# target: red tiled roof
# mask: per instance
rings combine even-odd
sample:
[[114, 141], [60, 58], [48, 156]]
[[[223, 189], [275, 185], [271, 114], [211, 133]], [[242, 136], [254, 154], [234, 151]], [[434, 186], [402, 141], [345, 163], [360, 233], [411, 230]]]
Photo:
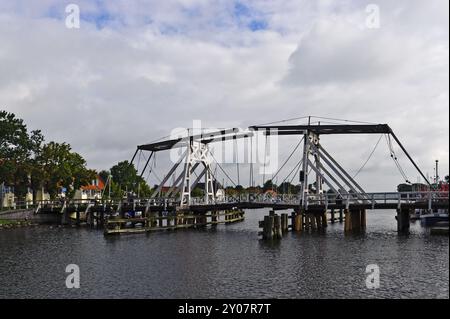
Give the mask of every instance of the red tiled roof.
[[97, 176], [98, 185], [96, 185], [90, 184], [86, 186], [82, 186], [81, 189], [84, 190], [90, 190], [101, 191], [105, 188], [105, 184], [100, 176]]

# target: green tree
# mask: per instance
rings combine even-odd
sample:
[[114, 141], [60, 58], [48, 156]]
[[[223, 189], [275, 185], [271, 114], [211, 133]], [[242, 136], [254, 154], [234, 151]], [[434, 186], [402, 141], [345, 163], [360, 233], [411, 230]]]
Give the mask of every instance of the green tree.
[[273, 190], [271, 189], [278, 187], [274, 184], [273, 183], [271, 179], [270, 179], [266, 181], [263, 186], [263, 190], [264, 192], [268, 190]]
[[280, 184], [277, 189], [277, 192], [283, 194], [294, 193], [295, 186], [289, 182], [284, 182]]
[[69, 198], [73, 196], [76, 190], [83, 186], [87, 185], [96, 177], [96, 172], [87, 168], [86, 163], [82, 156], [75, 152], [72, 152], [70, 144], [62, 143], [51, 142], [42, 146], [42, 150], [34, 162], [35, 167], [32, 174], [33, 186], [38, 189], [43, 186], [53, 199], [57, 194], [59, 189], [63, 187], [69, 190], [67, 194]]
[[204, 196], [204, 191], [198, 187], [195, 187], [191, 192], [191, 196], [194, 197], [200, 197]]
[[18, 119], [13, 113], [9, 113], [5, 111], [0, 111], [0, 182], [14, 187], [16, 195], [20, 198], [27, 192], [28, 188], [32, 186], [31, 176], [34, 166], [34, 162], [41, 149], [44, 138], [39, 130], [28, 132], [27, 128], [22, 119]]
[[141, 197], [148, 197], [151, 195], [152, 191], [148, 184], [142, 177], [138, 176], [137, 171], [134, 166], [127, 161], [122, 161], [115, 165], [110, 169], [112, 179], [115, 185], [117, 185], [119, 189], [122, 193], [122, 195], [124, 191], [132, 192]]

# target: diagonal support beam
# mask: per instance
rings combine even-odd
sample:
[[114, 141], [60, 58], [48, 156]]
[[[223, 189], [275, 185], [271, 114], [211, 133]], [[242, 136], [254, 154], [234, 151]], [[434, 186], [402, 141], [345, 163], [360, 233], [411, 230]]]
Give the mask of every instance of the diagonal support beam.
[[[180, 173], [180, 174], [175, 181], [172, 187], [170, 188], [165, 197], [170, 197], [171, 194], [177, 189], [181, 188], [180, 182], [181, 182], [184, 176], [185, 172], [184, 171]], [[198, 167], [199, 163], [196, 163], [191, 169], [191, 174], [194, 172], [197, 167]]]
[[332, 170], [338, 175], [341, 180], [345, 182], [354, 193], [357, 194], [359, 193], [364, 195], [363, 199], [367, 199], [368, 197], [366, 193], [362, 188], [342, 167], [321, 145], [320, 149], [316, 148], [317, 152], [318, 152], [326, 156], [322, 156], [323, 159]]
[[185, 150], [181, 156], [179, 161], [174, 165], [166, 176], [155, 191], [152, 195], [151, 198], [155, 198], [161, 191], [164, 185], [172, 175], [185, 158], [186, 154], [187, 154], [187, 150]]
[[144, 167], [140, 175], [141, 178], [143, 176], [146, 169], [154, 153], [153, 151], [152, 151], [149, 156], [149, 158], [148, 158]]
[[[311, 167], [315, 172], [317, 174], [320, 176], [321, 176], [322, 180], [332, 189], [335, 194], [340, 194], [340, 192], [336, 190], [334, 186], [328, 180], [320, 171], [312, 162], [309, 158], [308, 160], [309, 164]], [[338, 187], [340, 187], [338, 183], [337, 182]], [[333, 179], [332, 176], [331, 178]], [[325, 170], [324, 171], [325, 173]]]

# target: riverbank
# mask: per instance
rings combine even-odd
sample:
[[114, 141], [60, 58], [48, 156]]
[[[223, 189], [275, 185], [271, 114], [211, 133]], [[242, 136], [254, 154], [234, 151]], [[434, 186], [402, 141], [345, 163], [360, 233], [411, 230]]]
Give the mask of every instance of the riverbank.
[[35, 223], [25, 220], [6, 220], [0, 219], [0, 230], [7, 229], [24, 227], [35, 226], [39, 224]]

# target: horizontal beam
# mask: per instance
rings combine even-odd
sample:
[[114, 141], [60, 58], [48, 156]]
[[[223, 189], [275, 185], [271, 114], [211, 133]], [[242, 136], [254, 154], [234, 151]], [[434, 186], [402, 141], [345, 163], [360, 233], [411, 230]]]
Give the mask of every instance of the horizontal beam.
[[251, 132], [243, 133], [239, 133], [239, 129], [233, 128], [208, 133], [204, 133], [162, 141], [138, 146], [138, 150], [152, 151], [156, 152], [170, 149], [180, 147], [185, 147], [189, 141], [193, 141], [200, 142], [206, 144], [214, 142], [222, 141], [245, 137], [249, 137], [254, 134]]
[[392, 133], [391, 128], [386, 124], [369, 124], [365, 125], [286, 125], [264, 126], [252, 126], [248, 129], [261, 131], [262, 130], [269, 131], [273, 133], [277, 131], [279, 135], [294, 135], [303, 134], [308, 131], [313, 133], [320, 134], [388, 134]]

